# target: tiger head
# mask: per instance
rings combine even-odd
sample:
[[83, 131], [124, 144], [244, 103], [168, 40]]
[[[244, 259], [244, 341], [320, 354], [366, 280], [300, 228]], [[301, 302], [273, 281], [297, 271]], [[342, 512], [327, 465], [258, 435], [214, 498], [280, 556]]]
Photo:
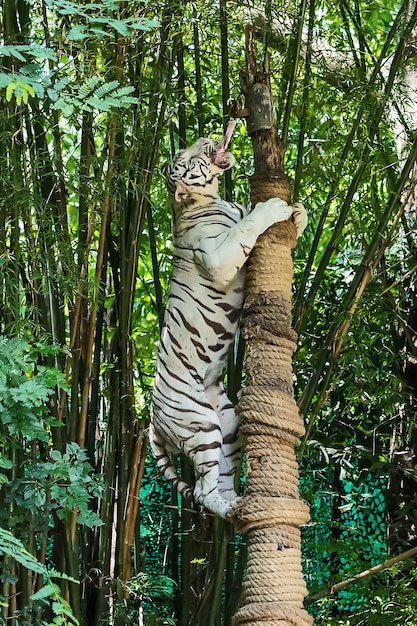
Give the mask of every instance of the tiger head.
[[161, 168], [166, 180], [167, 187], [173, 201], [177, 204], [190, 201], [197, 202], [203, 200], [205, 204], [218, 195], [218, 176], [224, 171], [231, 168], [235, 161], [234, 157], [230, 152], [226, 152], [222, 143], [217, 145], [210, 139], [200, 138], [193, 145], [186, 149], [178, 151], [171, 162]]

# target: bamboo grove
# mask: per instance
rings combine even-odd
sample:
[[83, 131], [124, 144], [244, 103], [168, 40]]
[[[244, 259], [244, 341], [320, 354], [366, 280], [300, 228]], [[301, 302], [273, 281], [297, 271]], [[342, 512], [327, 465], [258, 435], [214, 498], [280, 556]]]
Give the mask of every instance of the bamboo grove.
[[[176, 150], [201, 135], [221, 136], [231, 100], [240, 98], [239, 73], [244, 64], [244, 25], [255, 23], [260, 56], [269, 54], [279, 132], [286, 142], [286, 169], [294, 178], [293, 197], [304, 202], [311, 221], [295, 251], [294, 326], [300, 338], [294, 364], [296, 393], [308, 432], [299, 449], [302, 495], [312, 506], [312, 521], [305, 540], [306, 578], [312, 595], [325, 583], [353, 575], [413, 545], [415, 516], [416, 303], [415, 298], [416, 27], [417, 10], [413, 1], [307, 0], [186, 2], [105, 0], [99, 3], [67, 0], [1, 0], [0, 136], [0, 547], [2, 574], [0, 581], [0, 624], [128, 625], [133, 623], [214, 626], [229, 624], [239, 602], [246, 557], [245, 536], [234, 535], [233, 526], [180, 503], [148, 462], [147, 429], [154, 364], [171, 264], [170, 212], [160, 168]], [[416, 571], [409, 565], [388, 577], [375, 577], [373, 593], [357, 589], [363, 604], [341, 598], [309, 604], [318, 624], [402, 623], [416, 603], [408, 585]], [[225, 196], [246, 204], [252, 151], [242, 121], [232, 147], [238, 164], [222, 185]], [[236, 400], [241, 382], [241, 344], [235, 346], [226, 377], [231, 396]], [[157, 572], [149, 570], [146, 546], [151, 527], [159, 538], [158, 549], [164, 556]], [[378, 484], [383, 496], [382, 529], [372, 526], [371, 486]], [[365, 517], [362, 534], [342, 528], [352, 510]], [[325, 506], [328, 517], [325, 543], [315, 530]], [[191, 470], [179, 460], [184, 475]], [[371, 595], [384, 598], [377, 606]]]

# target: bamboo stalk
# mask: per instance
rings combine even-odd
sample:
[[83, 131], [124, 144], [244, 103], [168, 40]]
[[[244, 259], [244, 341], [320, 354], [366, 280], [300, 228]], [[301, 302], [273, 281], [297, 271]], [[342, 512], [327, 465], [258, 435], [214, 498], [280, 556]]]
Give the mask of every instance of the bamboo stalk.
[[[103, 522], [98, 538], [98, 546], [97, 551], [100, 568], [100, 574], [98, 578], [97, 589], [97, 595], [94, 619], [93, 624], [99, 624], [102, 617], [105, 612], [107, 588], [106, 583], [111, 575], [111, 567], [112, 531], [114, 507], [117, 483], [116, 472], [117, 463], [116, 459], [118, 438], [117, 439], [118, 427], [118, 415], [114, 407], [109, 416], [103, 458], [102, 472], [106, 477], [106, 483], [104, 492], [101, 503], [100, 516]], [[112, 371], [109, 386], [111, 393], [110, 403], [118, 406], [117, 402], [119, 395], [118, 372]]]
[[114, 158], [116, 142], [115, 128], [112, 122], [110, 129], [110, 133], [108, 163], [105, 191], [101, 207], [101, 221], [95, 273], [94, 290], [94, 295], [88, 321], [88, 328], [84, 352], [85, 372], [81, 395], [81, 408], [78, 424], [77, 442], [82, 447], [84, 446], [88, 408], [90, 384], [92, 355], [93, 351], [95, 329], [98, 306], [98, 301], [101, 291], [102, 270], [104, 261], [104, 256], [108, 215], [111, 189], [114, 166]]
[[311, 0], [309, 10], [308, 31], [306, 49], [305, 68], [304, 72], [300, 121], [300, 128], [297, 146], [297, 158], [296, 165], [293, 188], [293, 200], [298, 202], [300, 193], [300, 185], [302, 173], [303, 162], [305, 147], [306, 126], [307, 122], [311, 75], [311, 59], [312, 51], [313, 31], [315, 20], [315, 12], [316, 4], [315, 0]]
[[178, 78], [177, 79], [178, 107], [178, 129], [179, 149], [186, 149], [186, 129], [187, 125], [186, 110], [185, 76], [184, 59], [184, 50], [182, 33], [181, 32], [176, 35], [176, 49]]
[[[229, 75], [229, 48], [228, 23], [227, 0], [220, 0], [219, 9], [220, 47], [221, 45], [221, 64], [222, 106], [224, 125], [224, 129], [226, 128], [229, 109], [230, 94]], [[232, 170], [227, 170], [224, 174], [223, 178], [224, 190], [224, 196], [227, 201], [233, 201]]]
[[[9, 607], [8, 607], [10, 618], [8, 621], [10, 624], [10, 626], [16, 626], [17, 600], [18, 595], [17, 590], [17, 584], [11, 584], [9, 594]], [[12, 561], [11, 570], [11, 576], [16, 575], [17, 564], [16, 561]], [[23, 608], [25, 606], [22, 602]]]
[[[365, 252], [364, 257], [341, 303], [341, 309], [345, 315], [345, 319], [342, 323], [346, 329], [346, 314], [355, 299], [361, 284], [365, 279], [364, 288], [367, 283], [364, 274], [369, 273], [369, 269], [375, 261], [374, 257], [379, 246], [384, 246], [382, 242], [382, 235], [390, 218], [398, 205], [399, 200], [417, 158], [417, 139], [415, 139], [396, 186], [391, 195], [386, 208], [379, 222], [372, 239]], [[340, 340], [344, 334], [337, 319], [331, 327], [325, 339], [323, 349], [317, 362], [312, 376], [305, 388], [299, 402], [300, 411], [304, 414], [308, 411], [312, 398], [318, 387], [320, 379], [326, 367], [333, 369], [335, 362], [332, 356], [338, 331]], [[322, 399], [326, 398], [323, 394], [324, 389], [322, 385], [321, 389]], [[399, 208], [400, 217], [403, 209]], [[340, 349], [335, 355], [340, 355]]]
[[[59, 192], [58, 205], [62, 230], [65, 241], [69, 242], [70, 238], [68, 228], [67, 203], [67, 193], [64, 175], [64, 167], [62, 153], [62, 146], [59, 122], [59, 115], [57, 110], [53, 108], [52, 113], [53, 121], [52, 128], [55, 146], [55, 162], [57, 170], [59, 186]], [[51, 40], [48, 21], [47, 9], [45, 0], [42, 0], [41, 4], [42, 20], [46, 47], [51, 49]], [[49, 60], [49, 67], [52, 73], [53, 69], [52, 60]]]
[[350, 31], [350, 27], [348, 19], [348, 8], [345, 2], [340, 2], [340, 9], [344, 27], [346, 33], [350, 48], [355, 64], [356, 68], [361, 71], [364, 76], [364, 74], [362, 66], [361, 68], [361, 63], [358, 57], [355, 44], [352, 35]]
[[127, 491], [127, 498], [125, 504], [125, 518], [126, 522], [124, 538], [124, 547], [122, 576], [123, 580], [129, 580], [131, 571], [131, 552], [139, 504], [139, 493], [145, 467], [146, 455], [146, 441], [142, 433], [135, 439], [131, 456], [131, 461], [129, 471], [129, 477]]
[[193, 33], [194, 55], [195, 79], [196, 107], [196, 111], [198, 126], [198, 133], [200, 137], [203, 136], [204, 128], [203, 99], [201, 63], [200, 44], [198, 22], [198, 17], [197, 8], [195, 4], [193, 15]]
[[163, 293], [160, 278], [159, 265], [157, 255], [156, 237], [154, 223], [151, 208], [149, 204], [147, 204], [147, 222], [148, 226], [150, 250], [151, 254], [152, 270], [154, 286], [156, 310], [158, 316], [159, 328], [162, 329], [164, 314]]
[[[355, 137], [369, 104], [369, 98], [380, 74], [382, 65], [390, 51], [391, 43], [399, 28], [403, 19], [408, 0], [404, 1], [392, 25], [380, 54], [368, 82], [367, 87], [344, 145], [337, 169], [341, 174], [333, 180], [321, 213], [319, 222], [315, 231], [315, 235], [303, 273], [297, 293], [294, 309], [294, 327], [297, 333], [301, 333], [307, 314], [311, 307], [324, 273], [328, 260], [333, 252], [347, 215], [351, 200], [360, 182], [360, 175], [364, 168], [365, 162], [370, 153], [371, 143], [367, 138], [357, 170], [348, 190], [349, 198], [346, 197], [339, 212], [339, 216], [328, 245], [322, 257], [313, 282], [307, 295], [305, 293], [325, 223], [331, 203], [336, 195], [344, 163], [348, 157]], [[404, 36], [408, 36], [409, 29], [403, 31], [402, 35], [396, 49], [395, 56], [390, 69], [390, 75], [385, 86], [384, 97], [388, 96], [391, 91], [402, 55], [404, 44]], [[378, 126], [385, 110], [385, 99], [377, 106], [372, 108], [368, 124], [368, 136], [375, 139], [377, 132]]]
[[222, 520], [217, 517], [214, 521], [214, 528], [213, 543], [217, 553], [214, 563], [215, 567], [213, 573], [213, 586], [210, 605], [206, 615], [208, 615], [207, 626], [213, 624], [217, 624], [221, 617], [222, 597], [222, 586], [226, 564], [227, 546], [229, 540], [230, 530], [226, 526], [228, 525]]
[[302, 40], [303, 36], [304, 22], [307, 0], [302, 0], [300, 3], [297, 28], [295, 40], [291, 51], [293, 55], [290, 66], [290, 73], [287, 90], [287, 96], [285, 100], [285, 111], [282, 125], [281, 138], [284, 145], [286, 145], [290, 123], [290, 118], [293, 106], [293, 103], [297, 79], [297, 74], [300, 58]]
[[240, 547], [236, 568], [234, 574], [232, 587], [230, 595], [226, 597], [225, 624], [229, 626], [233, 615], [236, 611], [242, 596], [242, 584], [244, 577], [247, 560], [247, 546], [246, 539], [245, 537]]

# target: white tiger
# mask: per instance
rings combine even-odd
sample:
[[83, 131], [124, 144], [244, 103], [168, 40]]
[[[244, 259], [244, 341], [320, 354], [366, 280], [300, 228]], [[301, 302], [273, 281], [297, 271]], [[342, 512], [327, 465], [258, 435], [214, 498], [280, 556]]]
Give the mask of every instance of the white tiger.
[[[170, 164], [163, 168], [173, 208], [174, 257], [170, 289], [161, 336], [154, 384], [150, 430], [150, 444], [159, 469], [184, 497], [191, 497], [214, 513], [226, 518], [231, 517], [237, 497], [234, 487], [234, 478], [240, 455], [241, 444], [238, 431], [238, 419], [223, 387], [224, 364], [236, 330], [244, 299], [244, 264], [259, 235], [276, 222], [287, 220], [293, 214], [299, 236], [307, 223], [306, 213], [302, 205], [288, 206], [286, 202], [276, 198], [257, 204], [249, 214], [242, 206], [222, 200], [218, 194], [218, 175], [234, 165], [234, 156], [226, 151], [228, 140], [224, 140], [216, 146], [210, 139], [200, 138], [190, 147], [177, 153]], [[177, 474], [168, 454], [181, 452], [189, 457], [194, 467], [195, 485], [193, 491]]]

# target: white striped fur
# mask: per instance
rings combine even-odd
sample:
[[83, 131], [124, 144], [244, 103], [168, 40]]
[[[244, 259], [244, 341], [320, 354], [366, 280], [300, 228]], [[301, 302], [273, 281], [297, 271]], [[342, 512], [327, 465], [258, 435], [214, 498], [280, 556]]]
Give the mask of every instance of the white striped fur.
[[[218, 174], [235, 164], [233, 156], [207, 139], [200, 139], [188, 149], [178, 152], [164, 171], [173, 207], [174, 249], [173, 270], [158, 354], [150, 429], [150, 444], [160, 472], [186, 497], [191, 497], [214, 513], [226, 518], [231, 517], [237, 496], [234, 487], [235, 471], [239, 461], [241, 444], [238, 432], [238, 419], [223, 387], [223, 377], [226, 358], [234, 338], [244, 298], [244, 264], [259, 235], [274, 223], [288, 219], [293, 212], [293, 207], [276, 198], [257, 204], [250, 215], [242, 206], [222, 200], [218, 195]], [[177, 476], [168, 453], [183, 453], [191, 459], [195, 474], [195, 485], [193, 489]], [[306, 224], [305, 212], [300, 204], [294, 208], [294, 218], [301, 232]]]

